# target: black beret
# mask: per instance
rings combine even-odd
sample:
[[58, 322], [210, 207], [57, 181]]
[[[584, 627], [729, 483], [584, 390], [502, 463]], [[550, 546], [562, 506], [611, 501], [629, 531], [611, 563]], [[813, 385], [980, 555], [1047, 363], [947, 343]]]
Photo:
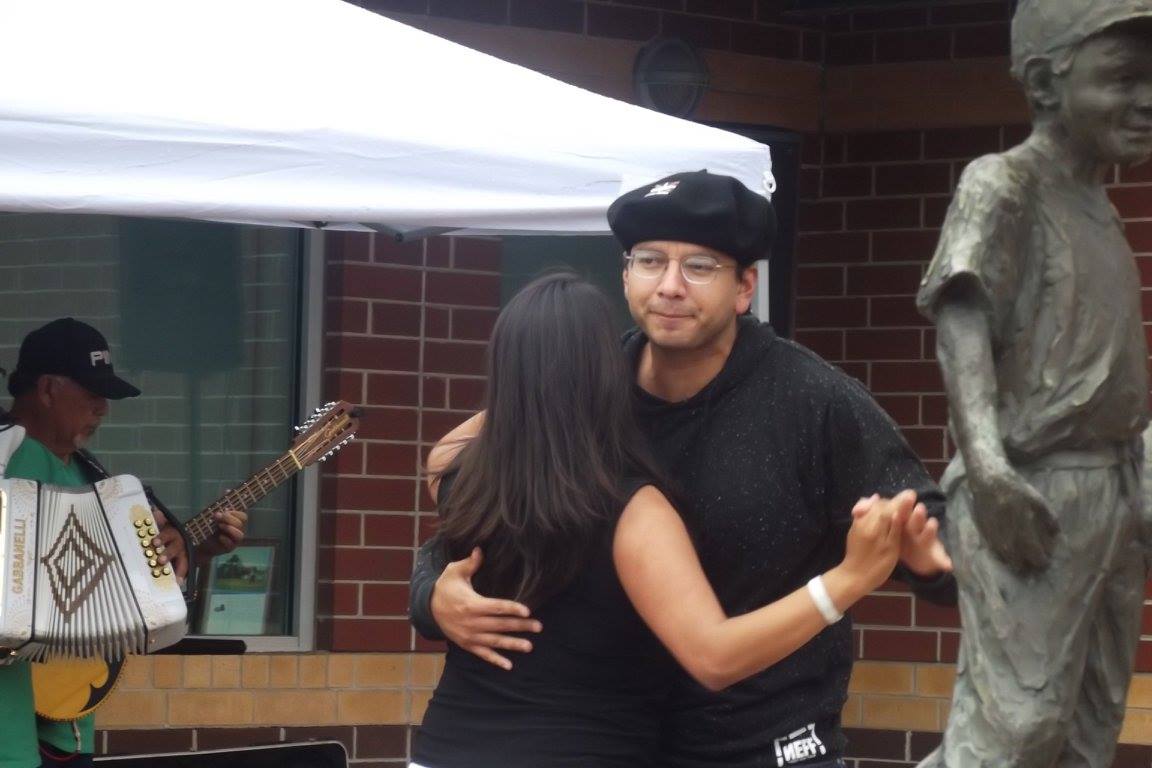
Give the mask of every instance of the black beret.
[[608, 209], [608, 223], [615, 236], [627, 252], [637, 243], [652, 240], [686, 242], [708, 247], [731, 257], [744, 266], [767, 257], [776, 232], [776, 219], [771, 202], [764, 196], [751, 191], [736, 178], [702, 171], [675, 174], [626, 193], [615, 200]]

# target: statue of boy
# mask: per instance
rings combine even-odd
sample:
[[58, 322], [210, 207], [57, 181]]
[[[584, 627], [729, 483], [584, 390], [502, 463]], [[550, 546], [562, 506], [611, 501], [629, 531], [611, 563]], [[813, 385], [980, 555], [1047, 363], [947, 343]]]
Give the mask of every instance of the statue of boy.
[[1152, 154], [1152, 0], [1020, 0], [1012, 25], [1012, 69], [1023, 85], [1033, 113], [1033, 132], [1020, 146], [971, 162], [962, 176], [918, 299], [919, 308], [938, 325], [938, 352], [950, 403], [951, 428], [959, 450], [941, 482], [950, 499], [946, 542], [956, 565], [963, 628], [956, 686], [943, 744], [922, 765], [955, 768], [1109, 767], [1120, 731], [1138, 638], [1146, 574], [1140, 484], [1141, 432], [1148, 422], [1148, 355], [1141, 322], [1140, 277], [1118, 218], [1102, 187], [1115, 165], [1140, 162]]

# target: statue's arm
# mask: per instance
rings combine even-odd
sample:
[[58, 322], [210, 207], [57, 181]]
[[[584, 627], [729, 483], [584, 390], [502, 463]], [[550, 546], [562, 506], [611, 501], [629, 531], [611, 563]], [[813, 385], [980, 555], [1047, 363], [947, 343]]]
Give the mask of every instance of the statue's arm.
[[949, 400], [955, 440], [963, 457], [974, 504], [973, 514], [976, 525], [991, 550], [1008, 565], [1019, 572], [1042, 570], [1047, 567], [1059, 529], [1044, 499], [1012, 466], [1005, 452], [997, 421], [997, 381], [989, 316], [979, 298], [978, 288], [959, 279], [941, 296], [936, 309], [937, 351]]

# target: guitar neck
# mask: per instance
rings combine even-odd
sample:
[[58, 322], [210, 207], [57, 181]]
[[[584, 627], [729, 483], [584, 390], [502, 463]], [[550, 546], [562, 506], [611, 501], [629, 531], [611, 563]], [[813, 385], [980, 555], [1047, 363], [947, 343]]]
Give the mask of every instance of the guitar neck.
[[195, 547], [209, 538], [219, 529], [214, 516], [215, 512], [230, 509], [245, 511], [304, 467], [291, 452], [287, 452], [270, 464], [255, 473], [237, 488], [228, 491], [221, 497], [185, 523], [185, 527], [191, 546]]

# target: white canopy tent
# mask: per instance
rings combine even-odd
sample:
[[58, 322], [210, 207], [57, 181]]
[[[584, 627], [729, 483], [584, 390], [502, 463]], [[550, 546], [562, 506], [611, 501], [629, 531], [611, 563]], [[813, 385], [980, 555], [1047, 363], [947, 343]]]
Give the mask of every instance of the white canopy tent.
[[6, 31], [0, 57], [0, 198], [1, 211], [91, 213], [356, 229], [366, 227], [411, 233], [605, 232], [606, 205], [622, 191], [674, 172], [704, 168], [738, 177], [751, 188], [770, 195], [773, 186], [768, 148], [749, 139], [602, 97], [336, 0], [100, 0], [0, 0], [0, 24]]

